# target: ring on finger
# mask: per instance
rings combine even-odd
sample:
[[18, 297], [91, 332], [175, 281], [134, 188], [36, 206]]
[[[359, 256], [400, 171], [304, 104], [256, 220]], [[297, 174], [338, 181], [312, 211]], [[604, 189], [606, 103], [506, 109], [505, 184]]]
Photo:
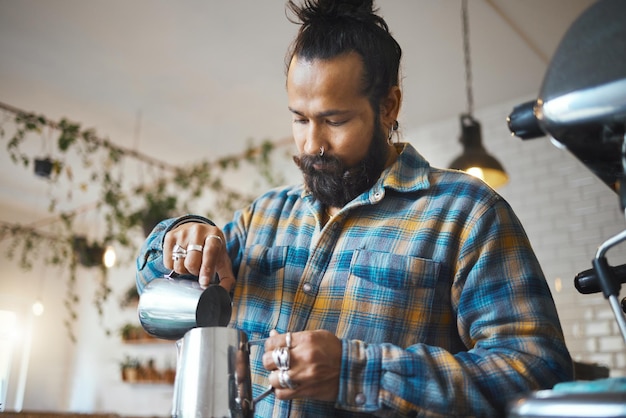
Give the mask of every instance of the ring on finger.
[[288, 370], [290, 366], [290, 355], [288, 347], [281, 347], [273, 350], [272, 357], [276, 366], [280, 370]]
[[176, 244], [173, 249], [172, 254], [172, 258], [174, 261], [178, 261], [181, 259], [185, 258], [187, 254], [187, 250], [186, 250], [181, 246], [178, 244]]
[[211, 235], [207, 236], [207, 239], [209, 239], [209, 238], [218, 240], [221, 243], [219, 244], [223, 244], [223, 240], [221, 236], [217, 235]]
[[286, 388], [293, 389], [291, 390], [296, 389], [297, 385], [292, 381], [288, 373], [288, 370], [280, 370], [278, 374], [279, 385], [284, 389]]
[[292, 347], [292, 339], [291, 332], [288, 332], [286, 335], [286, 347], [289, 349], [293, 348]]
[[189, 244], [186, 249], [186, 251], [187, 253], [191, 251], [197, 251], [201, 252], [203, 251], [203, 247], [202, 245], [194, 244]]

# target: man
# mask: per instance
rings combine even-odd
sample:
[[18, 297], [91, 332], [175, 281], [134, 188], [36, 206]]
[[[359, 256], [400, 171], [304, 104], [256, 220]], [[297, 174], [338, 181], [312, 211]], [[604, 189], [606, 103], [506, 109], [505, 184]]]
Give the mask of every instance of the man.
[[374, 13], [372, 2], [320, 0], [288, 5], [302, 23], [288, 63], [287, 82], [288, 106], [293, 116], [293, 134], [299, 154], [293, 158], [304, 174], [304, 185], [270, 190], [239, 213], [222, 230], [202, 217], [187, 216], [162, 222], [147, 240], [138, 259], [137, 283], [140, 292], [148, 281], [172, 270], [199, 276], [200, 283], [207, 286], [215, 273], [234, 299], [230, 326], [245, 331], [250, 339], [267, 338], [264, 350], [252, 350], [251, 360], [255, 397], [270, 383], [276, 392], [255, 405], [258, 416], [354, 416], [360, 414], [382, 416], [503, 416], [507, 401], [519, 393], [546, 388], [571, 378], [572, 367], [550, 291], [520, 223], [507, 203], [482, 182], [459, 172], [432, 168], [409, 143], [392, 143], [402, 98], [398, 78], [401, 50], [382, 19]]

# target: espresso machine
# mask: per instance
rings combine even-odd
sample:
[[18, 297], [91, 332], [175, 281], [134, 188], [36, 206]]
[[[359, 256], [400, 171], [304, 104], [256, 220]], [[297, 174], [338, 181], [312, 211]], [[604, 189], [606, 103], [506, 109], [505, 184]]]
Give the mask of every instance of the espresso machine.
[[[507, 120], [511, 133], [523, 141], [547, 136], [557, 147], [566, 149], [617, 195], [617, 202], [626, 217], [626, 0], [599, 0], [581, 14], [566, 32], [549, 64], [537, 99], [517, 106], [512, 111]], [[540, 391], [518, 399], [509, 405], [508, 417], [542, 418], [549, 417], [626, 417], [626, 378], [609, 378], [586, 382], [567, 382], [557, 385], [551, 390]], [[574, 278], [574, 286], [582, 295], [601, 292], [610, 305], [626, 346], [626, 299], [618, 301], [621, 285], [626, 282], [626, 265], [610, 266], [606, 257], [608, 251], [626, 240], [626, 229], [600, 244], [591, 264], [592, 268], [583, 271]]]

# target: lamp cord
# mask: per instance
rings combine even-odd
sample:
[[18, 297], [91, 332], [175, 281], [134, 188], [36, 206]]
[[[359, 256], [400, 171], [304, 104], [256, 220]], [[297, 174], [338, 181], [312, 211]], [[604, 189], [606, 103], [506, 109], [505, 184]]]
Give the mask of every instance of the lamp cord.
[[473, 114], [474, 105], [473, 100], [472, 79], [470, 55], [469, 34], [469, 28], [467, 0], [462, 0], [462, 6], [461, 15], [462, 19], [463, 41], [465, 72], [467, 103], [467, 114], [471, 117]]

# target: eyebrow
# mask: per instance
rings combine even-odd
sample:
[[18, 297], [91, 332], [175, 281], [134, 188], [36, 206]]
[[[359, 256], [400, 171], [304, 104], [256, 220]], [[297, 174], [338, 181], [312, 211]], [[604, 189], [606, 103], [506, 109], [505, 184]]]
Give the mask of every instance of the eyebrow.
[[[317, 117], [321, 117], [322, 118], [332, 116], [342, 115], [346, 114], [350, 112], [350, 110], [329, 109], [331, 110], [329, 110], [317, 113], [313, 116]], [[287, 108], [293, 113], [299, 116], [305, 116], [303, 113], [297, 110], [290, 107]]]

